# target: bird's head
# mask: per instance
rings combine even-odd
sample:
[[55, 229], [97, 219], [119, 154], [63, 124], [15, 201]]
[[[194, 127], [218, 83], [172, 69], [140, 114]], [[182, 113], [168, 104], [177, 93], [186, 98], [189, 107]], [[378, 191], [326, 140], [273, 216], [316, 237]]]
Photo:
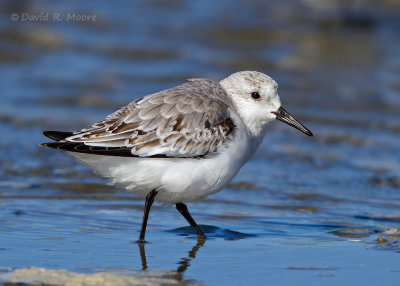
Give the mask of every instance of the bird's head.
[[301, 131], [307, 135], [312, 136], [312, 132], [308, 129], [292, 116], [282, 107], [278, 91], [278, 85], [272, 78], [262, 73], [254, 71], [244, 71], [235, 73], [219, 82], [232, 99], [233, 104], [243, 122], [252, 134], [256, 136], [262, 135], [266, 124], [276, 119], [281, 121]]

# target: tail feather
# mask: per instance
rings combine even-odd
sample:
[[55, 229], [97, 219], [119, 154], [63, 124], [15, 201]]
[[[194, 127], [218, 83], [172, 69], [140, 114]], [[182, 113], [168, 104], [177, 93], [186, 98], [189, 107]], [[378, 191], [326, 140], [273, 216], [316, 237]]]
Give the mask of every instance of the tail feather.
[[122, 147], [106, 147], [88, 146], [83, 143], [79, 142], [52, 142], [48, 143], [41, 143], [40, 146], [61, 150], [66, 151], [82, 153], [96, 154], [101, 155], [116, 156], [133, 157], [137, 157], [132, 154], [130, 148]]
[[71, 136], [75, 133], [71, 132], [53, 131], [44, 131], [43, 134], [47, 137], [51, 139], [57, 141], [55, 142], [41, 143], [40, 146], [45, 147], [66, 151], [84, 153], [95, 154], [113, 156], [121, 156], [132, 157], [131, 149], [127, 147], [99, 147], [86, 145], [82, 142], [70, 142], [63, 140]]
[[[128, 157], [140, 157], [137, 155], [132, 154], [130, 147], [123, 146], [119, 147], [111, 147], [93, 146], [87, 145], [83, 142], [74, 142], [63, 140], [73, 135], [73, 132], [51, 131], [44, 131], [43, 134], [49, 138], [56, 141], [56, 142], [41, 143], [40, 146], [55, 149], [72, 152], [92, 154], [111, 156]], [[160, 155], [152, 155], [147, 157], [158, 158], [164, 158], [168, 157], [162, 154]]]
[[60, 141], [68, 137], [73, 135], [73, 132], [54, 131], [44, 131], [43, 134], [47, 137], [51, 139], [56, 141]]

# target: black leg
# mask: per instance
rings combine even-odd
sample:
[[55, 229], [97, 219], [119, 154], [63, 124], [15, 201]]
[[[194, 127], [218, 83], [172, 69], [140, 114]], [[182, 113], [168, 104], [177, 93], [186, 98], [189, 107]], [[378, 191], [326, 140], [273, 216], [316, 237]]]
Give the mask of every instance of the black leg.
[[141, 229], [139, 238], [137, 242], [138, 243], [143, 243], [145, 242], [144, 237], [145, 239], [145, 235], [147, 224], [150, 209], [154, 201], [155, 196], [157, 195], [158, 191], [154, 190], [150, 192], [146, 197], [144, 212]]
[[188, 211], [188, 210], [185, 204], [181, 203], [177, 203], [176, 206], [176, 208], [183, 216], [195, 231], [197, 234], [199, 239], [206, 239], [206, 237], [199, 227], [193, 219]]

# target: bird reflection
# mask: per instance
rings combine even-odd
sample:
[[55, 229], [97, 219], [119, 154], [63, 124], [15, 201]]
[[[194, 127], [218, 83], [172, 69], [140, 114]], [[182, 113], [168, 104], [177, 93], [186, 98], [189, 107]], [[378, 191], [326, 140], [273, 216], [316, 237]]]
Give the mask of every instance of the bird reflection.
[[[190, 265], [190, 261], [195, 258], [197, 253], [200, 248], [204, 245], [205, 241], [204, 239], [197, 239], [197, 242], [192, 248], [189, 252], [187, 257], [182, 257], [178, 263], [176, 263], [180, 266], [177, 268], [176, 272], [181, 273], [185, 272]], [[148, 268], [147, 265], [147, 260], [145, 250], [145, 243], [138, 243], [139, 251], [141, 259], [142, 269], [142, 270], [146, 270]]]
[[205, 240], [200, 238], [200, 239], [197, 240], [197, 242], [189, 252], [188, 255], [188, 257], [184, 257], [178, 262], [179, 266], [177, 269], [178, 274], [179, 273], [183, 273], [189, 267], [190, 263], [190, 261], [196, 257], [196, 254], [199, 249], [204, 245], [205, 241]]
[[147, 268], [147, 262], [145, 250], [145, 244], [143, 243], [138, 243], [137, 246], [138, 244], [141, 259], [142, 269], [142, 270], [146, 270]]

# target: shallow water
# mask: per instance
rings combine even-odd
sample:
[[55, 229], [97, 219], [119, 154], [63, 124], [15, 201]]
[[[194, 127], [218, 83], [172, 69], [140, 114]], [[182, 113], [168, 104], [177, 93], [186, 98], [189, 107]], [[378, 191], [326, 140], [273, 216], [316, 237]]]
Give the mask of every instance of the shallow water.
[[[353, 3], [308, 1], [212, 1], [178, 1], [156, 1], [80, 2], [28, 1], [3, 1], [0, 5], [0, 130], [2, 135], [0, 142], [0, 272], [4, 273], [30, 266], [89, 274], [106, 272], [117, 275], [144, 276], [148, 284], [166, 283], [220, 285], [355, 285], [397, 285], [400, 278], [400, 193], [400, 84], [400, 36], [400, 5], [395, 1], [358, 1]], [[205, 243], [200, 243], [174, 207], [155, 204], [150, 215], [147, 236], [148, 244], [141, 248], [135, 243], [141, 223], [143, 201], [123, 191], [114, 188], [61, 152], [40, 148], [37, 144], [46, 141], [40, 131], [79, 129], [100, 120], [119, 107], [146, 94], [176, 85], [191, 77], [221, 78], [232, 72], [247, 69], [264, 71], [278, 80], [283, 105], [313, 131], [315, 137], [309, 138], [279, 122], [270, 124], [270, 130], [255, 156], [223, 191], [197, 203], [189, 204], [189, 210], [209, 238]], [[69, 12], [97, 16], [94, 22], [66, 21]], [[36, 15], [41, 12], [49, 14], [49, 21], [22, 21], [23, 13]], [[66, 18], [61, 21], [51, 20], [55, 12]], [[13, 22], [10, 17], [15, 12], [21, 18]]]

